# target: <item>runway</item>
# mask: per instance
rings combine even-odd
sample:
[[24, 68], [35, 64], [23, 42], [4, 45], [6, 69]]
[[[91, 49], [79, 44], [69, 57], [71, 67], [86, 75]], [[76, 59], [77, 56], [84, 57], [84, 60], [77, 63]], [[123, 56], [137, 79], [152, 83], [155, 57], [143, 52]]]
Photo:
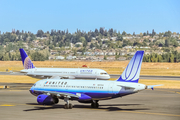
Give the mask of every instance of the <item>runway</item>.
[[19, 86], [9, 89], [0, 89], [0, 119], [3, 120], [25, 120], [23, 119], [30, 120], [37, 120], [41, 119], [46, 120], [52, 119], [69, 120], [79, 120], [83, 119], [88, 120], [120, 120], [118, 119], [127, 120], [166, 120], [180, 120], [180, 89], [155, 89], [154, 91], [150, 90], [145, 90], [138, 93], [120, 98], [110, 100], [100, 101], [99, 104], [100, 104], [99, 109], [92, 109], [89, 104], [82, 104], [75, 101], [70, 101], [74, 105], [73, 109], [64, 109], [63, 106], [66, 103], [62, 100], [60, 100], [59, 104], [50, 106], [46, 106], [38, 105], [36, 101], [36, 97], [30, 94], [28, 90], [32, 84], [22, 84], [26, 86], [26, 90], [24, 90]]
[[[140, 79], [145, 79], [158, 80], [180, 80], [180, 76], [156, 76], [144, 75], [140, 75]], [[111, 74], [110, 77], [113, 78], [119, 78], [120, 75], [115, 75]]]
[[[156, 76], [144, 75], [140, 75], [140, 79], [144, 79], [159, 80], [180, 80], [180, 76]], [[24, 73], [16, 72], [0, 72], [0, 75], [26, 75]], [[110, 74], [110, 77], [113, 78], [119, 78], [120, 75], [114, 74]]]

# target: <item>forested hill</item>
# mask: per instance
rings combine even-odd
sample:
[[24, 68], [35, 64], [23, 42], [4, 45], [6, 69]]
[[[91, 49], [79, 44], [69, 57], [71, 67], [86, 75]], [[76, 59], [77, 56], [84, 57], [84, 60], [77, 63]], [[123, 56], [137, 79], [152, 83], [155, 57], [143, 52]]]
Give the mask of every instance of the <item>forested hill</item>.
[[101, 60], [124, 60], [128, 59], [133, 55], [135, 51], [140, 50], [145, 50], [145, 54], [144, 59], [145, 62], [175, 62], [180, 61], [179, 48], [179, 42], [180, 40], [179, 33], [168, 31], [156, 33], [154, 29], [150, 32], [148, 31], [137, 34], [134, 32], [131, 34], [124, 31], [117, 31], [112, 28], [108, 30], [101, 27], [100, 29], [96, 29], [93, 31], [86, 32], [77, 29], [77, 31], [73, 33], [69, 33], [68, 30], [54, 30], [48, 31], [38, 30], [36, 34], [32, 33], [28, 31], [23, 31], [13, 29], [11, 32], [1, 33], [0, 31], [0, 60], [21, 60], [19, 52], [19, 48], [24, 48], [30, 56], [32, 60], [40, 60], [57, 59], [57, 55], [58, 56], [64, 57], [65, 60], [69, 56], [76, 56], [74, 58], [92, 60], [90, 59]]

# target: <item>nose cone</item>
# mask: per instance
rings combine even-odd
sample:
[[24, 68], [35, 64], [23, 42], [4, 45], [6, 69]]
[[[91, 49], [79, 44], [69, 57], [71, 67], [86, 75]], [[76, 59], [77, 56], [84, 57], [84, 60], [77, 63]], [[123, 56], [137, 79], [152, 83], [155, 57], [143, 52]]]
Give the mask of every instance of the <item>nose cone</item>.
[[34, 95], [34, 86], [32, 86], [29, 91], [30, 91], [30, 93]]
[[102, 75], [98, 77], [100, 78], [98, 79], [106, 80], [110, 79], [110, 75]]
[[108, 79], [110, 79], [110, 75], [108, 73], [107, 78]]

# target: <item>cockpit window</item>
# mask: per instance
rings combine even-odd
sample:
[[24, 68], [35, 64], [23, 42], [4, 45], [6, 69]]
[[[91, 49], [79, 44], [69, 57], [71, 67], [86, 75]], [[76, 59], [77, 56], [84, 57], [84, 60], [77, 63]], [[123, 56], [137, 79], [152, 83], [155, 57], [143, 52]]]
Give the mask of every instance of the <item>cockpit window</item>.
[[36, 84], [32, 85], [35, 86], [36, 86]]
[[107, 73], [99, 73], [102, 75], [107, 75]]

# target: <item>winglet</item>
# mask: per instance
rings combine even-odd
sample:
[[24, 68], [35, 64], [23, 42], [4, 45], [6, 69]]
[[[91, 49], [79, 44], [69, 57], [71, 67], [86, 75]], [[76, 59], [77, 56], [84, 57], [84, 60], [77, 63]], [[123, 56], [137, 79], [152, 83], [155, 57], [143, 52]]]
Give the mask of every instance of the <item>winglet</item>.
[[35, 68], [35, 67], [32, 62], [30, 58], [28, 56], [24, 50], [25, 49], [19, 49], [20, 51], [22, 61], [24, 69], [31, 69]]
[[137, 51], [129, 63], [126, 68], [123, 72], [121, 76], [117, 79], [117, 81], [126, 82], [131, 82], [138, 83], [140, 73], [142, 61], [143, 59], [144, 51]]

